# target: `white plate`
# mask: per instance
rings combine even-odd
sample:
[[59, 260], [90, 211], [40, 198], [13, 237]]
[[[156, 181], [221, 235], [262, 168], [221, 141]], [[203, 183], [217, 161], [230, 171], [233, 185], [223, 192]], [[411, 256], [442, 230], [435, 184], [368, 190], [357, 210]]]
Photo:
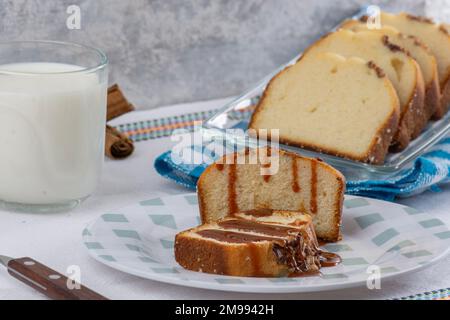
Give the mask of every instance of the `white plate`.
[[365, 285], [369, 276], [368, 267], [374, 265], [381, 274], [381, 280], [423, 268], [443, 257], [450, 249], [450, 231], [443, 222], [427, 213], [393, 203], [359, 197], [347, 196], [345, 201], [343, 223], [343, 240], [337, 243], [325, 245], [325, 249], [338, 253], [344, 260], [338, 267], [323, 268], [321, 276], [293, 278], [256, 278], [221, 276], [189, 271], [178, 265], [174, 259], [173, 248], [175, 234], [181, 231], [199, 224], [198, 206], [196, 193], [148, 199], [113, 212], [105, 213], [83, 231], [83, 241], [91, 256], [97, 260], [111, 267], [140, 277], [173, 284], [209, 289], [229, 291], [269, 293], [282, 292], [306, 292], [337, 289]]

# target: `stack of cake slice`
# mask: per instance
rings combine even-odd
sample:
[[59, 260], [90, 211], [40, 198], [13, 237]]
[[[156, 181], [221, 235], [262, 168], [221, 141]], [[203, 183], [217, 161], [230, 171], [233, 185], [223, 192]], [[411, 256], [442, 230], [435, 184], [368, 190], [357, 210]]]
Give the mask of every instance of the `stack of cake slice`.
[[[424, 79], [425, 89], [424, 117], [416, 117], [415, 129], [412, 138], [418, 137], [432, 117], [436, 115], [436, 117], [440, 116], [444, 113], [440, 99], [440, 90], [439, 77], [436, 59], [429, 48], [417, 37], [410, 35], [404, 35], [394, 28], [389, 26], [385, 26], [378, 29], [370, 29], [370, 31], [387, 36], [390, 42], [397, 46], [405, 49], [412, 58], [414, 58], [419, 65]], [[356, 32], [365, 31], [369, 31], [366, 23], [358, 20], [348, 20], [339, 27], [345, 29], [349, 29]]]
[[394, 27], [399, 31], [406, 35], [411, 35], [416, 37], [428, 47], [436, 59], [438, 68], [440, 88], [441, 88], [442, 102], [441, 112], [436, 114], [436, 118], [442, 117], [448, 109], [448, 106], [450, 102], [450, 36], [446, 24], [435, 24], [432, 20], [427, 18], [414, 16], [406, 13], [401, 13], [396, 15], [383, 12], [381, 14], [381, 25]]
[[306, 158], [276, 149], [265, 147], [256, 149], [246, 149], [238, 153], [228, 154], [207, 168], [198, 181], [198, 193], [202, 225], [182, 232], [176, 235], [175, 244], [175, 259], [183, 267], [190, 270], [224, 275], [260, 277], [301, 276], [315, 274], [324, 266], [333, 266], [340, 262], [339, 256], [320, 250], [316, 236], [316, 232], [320, 238], [330, 241], [340, 240], [340, 231], [345, 183], [343, 176], [337, 171], [319, 160]]
[[[308, 48], [296, 64], [283, 70], [269, 82], [249, 124], [251, 129], [280, 129], [280, 142], [372, 164], [383, 164], [388, 153], [401, 151], [408, 147], [410, 142], [420, 135], [431, 119], [441, 119], [447, 111], [450, 100], [450, 38], [447, 24], [438, 25], [428, 19], [413, 16], [403, 13], [396, 15], [381, 13], [381, 28], [374, 30], [366, 24], [367, 17], [357, 21], [347, 21], [336, 31], [325, 36]], [[374, 79], [374, 73], [363, 69], [361, 61], [372, 68], [380, 79]], [[394, 110], [397, 98], [399, 103], [398, 115]]]

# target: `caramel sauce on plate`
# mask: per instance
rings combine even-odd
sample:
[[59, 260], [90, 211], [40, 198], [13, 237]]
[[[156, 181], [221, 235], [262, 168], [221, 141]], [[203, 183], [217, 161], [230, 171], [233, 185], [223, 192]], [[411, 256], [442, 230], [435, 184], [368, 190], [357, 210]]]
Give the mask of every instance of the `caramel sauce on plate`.
[[321, 267], [333, 267], [341, 263], [342, 261], [341, 257], [338, 255], [334, 253], [323, 251], [321, 251], [320, 254], [320, 261]]

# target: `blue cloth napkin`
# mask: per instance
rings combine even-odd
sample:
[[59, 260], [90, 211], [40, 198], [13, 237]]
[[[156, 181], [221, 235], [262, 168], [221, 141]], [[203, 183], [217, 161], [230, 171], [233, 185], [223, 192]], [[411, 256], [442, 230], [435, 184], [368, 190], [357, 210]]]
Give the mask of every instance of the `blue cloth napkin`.
[[[418, 194], [426, 190], [439, 191], [438, 185], [440, 185], [450, 182], [450, 136], [442, 140], [426, 153], [421, 156], [414, 162], [413, 166], [386, 180], [369, 180], [347, 181], [347, 194], [357, 195], [385, 200], [392, 201], [397, 197], [407, 197]], [[221, 156], [221, 154], [215, 154], [210, 144], [206, 145], [199, 145], [193, 144], [184, 148], [192, 152], [188, 160], [182, 158], [180, 150], [174, 151], [168, 151], [160, 155], [155, 161], [154, 165], [157, 172], [162, 176], [178, 183], [190, 189], [196, 189], [197, 180], [208, 165]], [[201, 161], [192, 161], [192, 157], [203, 157]]]

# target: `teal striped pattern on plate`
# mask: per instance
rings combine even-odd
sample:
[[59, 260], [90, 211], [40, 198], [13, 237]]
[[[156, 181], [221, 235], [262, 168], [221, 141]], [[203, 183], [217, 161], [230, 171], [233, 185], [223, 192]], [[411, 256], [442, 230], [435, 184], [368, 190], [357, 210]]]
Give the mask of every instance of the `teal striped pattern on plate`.
[[446, 236], [449, 231], [443, 221], [427, 213], [397, 204], [373, 199], [347, 196], [344, 203], [343, 226], [343, 240], [336, 243], [328, 243], [323, 247], [328, 251], [338, 253], [343, 259], [342, 264], [331, 268], [322, 268], [320, 276], [276, 279], [260, 278], [231, 277], [187, 271], [177, 264], [174, 258], [174, 239], [178, 232], [200, 224], [196, 193], [185, 194], [145, 199], [124, 208], [105, 213], [84, 230], [83, 239], [85, 247], [94, 258], [114, 268], [149, 279], [171, 283], [212, 289], [253, 292], [300, 292], [356, 286], [365, 286], [368, 279], [370, 268], [377, 267], [382, 282], [389, 277], [420, 268], [442, 257], [450, 248], [450, 237]]
[[407, 296], [399, 298], [395, 298], [392, 300], [450, 300], [450, 288], [446, 288], [446, 289], [433, 290], [433, 291]]

